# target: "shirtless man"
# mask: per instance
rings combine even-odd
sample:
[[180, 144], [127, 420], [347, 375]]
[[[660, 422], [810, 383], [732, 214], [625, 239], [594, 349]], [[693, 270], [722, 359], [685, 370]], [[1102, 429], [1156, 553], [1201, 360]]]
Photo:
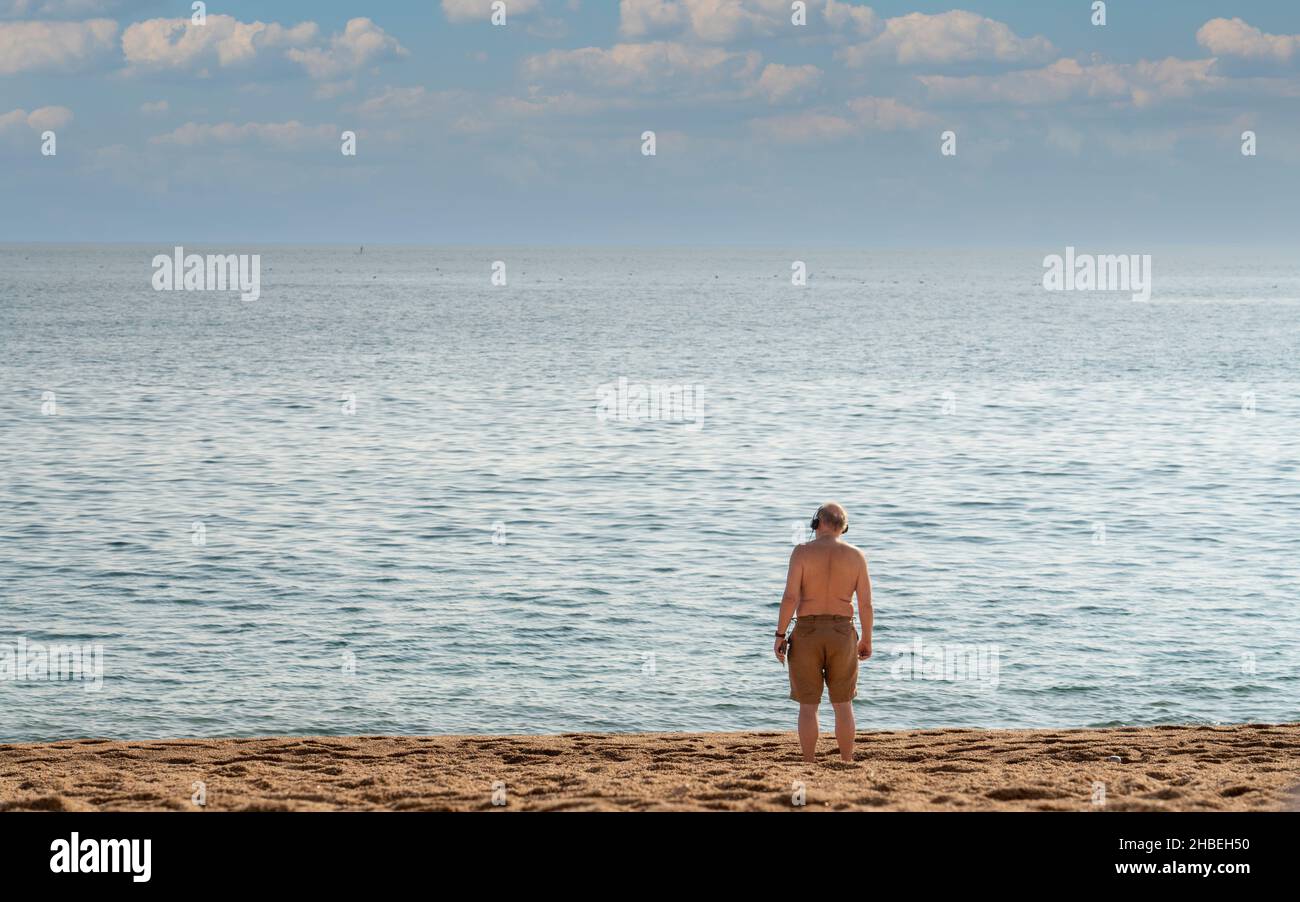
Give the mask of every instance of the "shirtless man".
[[[815, 538], [794, 548], [779, 613], [774, 654], [783, 665], [789, 652], [790, 697], [799, 702], [798, 732], [804, 761], [814, 762], [818, 730], [818, 707], [826, 685], [835, 714], [835, 733], [842, 761], [851, 762], [854, 754], [855, 724], [852, 703], [857, 691], [858, 661], [870, 658], [873, 613], [867, 564], [864, 552], [840, 538], [847, 530], [847, 514], [841, 505], [831, 502], [822, 505], [811, 523]], [[863, 638], [854, 630], [852, 598], [856, 591]], [[791, 619], [797, 613], [797, 626], [787, 642], [785, 634]]]

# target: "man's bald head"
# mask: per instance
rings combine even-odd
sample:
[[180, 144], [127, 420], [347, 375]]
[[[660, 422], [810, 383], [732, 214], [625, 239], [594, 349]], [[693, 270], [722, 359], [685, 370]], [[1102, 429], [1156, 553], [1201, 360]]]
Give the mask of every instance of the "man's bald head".
[[817, 510], [814, 529], [819, 535], [840, 535], [847, 531], [847, 512], [840, 504], [833, 502], [826, 502]]

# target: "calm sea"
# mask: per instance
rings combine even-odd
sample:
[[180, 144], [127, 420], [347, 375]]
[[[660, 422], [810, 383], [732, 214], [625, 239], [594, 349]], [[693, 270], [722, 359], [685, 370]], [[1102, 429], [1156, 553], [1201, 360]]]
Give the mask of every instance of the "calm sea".
[[[861, 727], [1055, 726], [1300, 720], [1300, 266], [1293, 252], [1171, 250], [1154, 252], [1155, 291], [1147, 304], [1123, 294], [1044, 291], [1042, 258], [1062, 247], [990, 252], [191, 247], [188, 252], [261, 254], [261, 299], [244, 303], [234, 293], [152, 291], [150, 260], [165, 247], [0, 247], [0, 669], [16, 677], [18, 646], [100, 645], [103, 682], [0, 679], [0, 741], [241, 735], [792, 729], [796, 709], [770, 643], [790, 547], [819, 501], [840, 500], [872, 565], [877, 622], [875, 659], [864, 668], [856, 707]], [[600, 391], [624, 378], [632, 391], [676, 387], [701, 404], [652, 419], [598, 417]], [[791, 286], [791, 261], [807, 262], [808, 286]], [[506, 286], [490, 284], [495, 260], [505, 263]]]

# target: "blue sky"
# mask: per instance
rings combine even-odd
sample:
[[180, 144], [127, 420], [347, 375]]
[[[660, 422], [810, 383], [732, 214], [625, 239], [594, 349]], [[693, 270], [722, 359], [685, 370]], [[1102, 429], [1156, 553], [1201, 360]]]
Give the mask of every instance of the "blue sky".
[[[190, 3], [125, 0], [0, 0], [0, 241], [45, 241], [536, 244], [725, 244], [874, 246], [1045, 245], [1293, 244], [1299, 233], [1294, 199], [1300, 195], [1300, 5], [1288, 0], [1117, 0], [1107, 3], [1105, 26], [1092, 25], [1092, 0], [855, 3], [808, 0], [807, 26], [793, 27], [787, 0], [506, 0], [506, 26], [490, 25], [490, 1], [209, 3], [205, 26], [189, 25]], [[355, 158], [339, 153], [343, 129], [359, 135]], [[642, 156], [640, 135], [655, 130], [657, 155]], [[1258, 155], [1240, 153], [1245, 129], [1257, 133]], [[956, 133], [956, 156], [940, 154], [941, 132]], [[41, 135], [57, 135], [57, 156], [41, 156]]]

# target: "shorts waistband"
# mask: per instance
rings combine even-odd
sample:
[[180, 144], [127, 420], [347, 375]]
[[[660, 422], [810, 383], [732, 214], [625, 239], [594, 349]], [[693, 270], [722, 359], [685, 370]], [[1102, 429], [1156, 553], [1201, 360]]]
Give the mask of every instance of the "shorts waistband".
[[795, 618], [798, 621], [821, 621], [844, 622], [851, 622], [853, 618], [849, 615], [807, 615]]

